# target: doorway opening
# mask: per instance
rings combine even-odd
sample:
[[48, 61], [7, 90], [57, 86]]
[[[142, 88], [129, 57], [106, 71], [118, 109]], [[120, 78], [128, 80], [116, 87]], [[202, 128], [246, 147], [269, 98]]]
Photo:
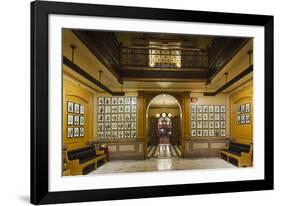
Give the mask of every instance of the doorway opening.
[[147, 158], [159, 157], [164, 156], [177, 157], [181, 157], [181, 126], [182, 112], [181, 107], [177, 99], [171, 95], [167, 94], [163, 94], [156, 96], [149, 102], [146, 113], [147, 123], [146, 129], [147, 133]]

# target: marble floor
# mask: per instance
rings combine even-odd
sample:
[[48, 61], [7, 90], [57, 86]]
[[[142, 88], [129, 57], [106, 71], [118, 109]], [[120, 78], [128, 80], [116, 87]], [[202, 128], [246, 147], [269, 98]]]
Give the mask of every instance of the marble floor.
[[205, 169], [233, 168], [237, 168], [229, 163], [219, 158], [202, 158], [186, 159], [174, 157], [169, 158], [152, 158], [144, 160], [131, 160], [115, 161], [111, 161], [102, 166], [87, 175], [101, 174], [116, 173], [123, 173], [142, 172], [163, 171], [182, 170]]

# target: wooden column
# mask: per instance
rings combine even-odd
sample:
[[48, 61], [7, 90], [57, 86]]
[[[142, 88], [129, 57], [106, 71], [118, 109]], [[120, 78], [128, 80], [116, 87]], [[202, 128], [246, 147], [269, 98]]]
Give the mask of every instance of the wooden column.
[[144, 92], [140, 92], [142, 91], [138, 92], [137, 103], [137, 119], [138, 117], [137, 126], [137, 139], [140, 139], [144, 141], [143, 150], [144, 148], [144, 159], [146, 156], [147, 138], [146, 135], [146, 103], [144, 95]]
[[185, 146], [185, 141], [189, 139], [190, 139], [190, 115], [189, 111], [190, 103], [190, 92], [184, 92], [182, 102], [182, 137], [181, 141], [182, 149], [182, 154], [184, 154], [186, 145]]

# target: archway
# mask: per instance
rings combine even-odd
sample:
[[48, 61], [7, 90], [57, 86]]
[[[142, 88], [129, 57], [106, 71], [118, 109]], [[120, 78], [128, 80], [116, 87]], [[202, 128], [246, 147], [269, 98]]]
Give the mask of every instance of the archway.
[[182, 126], [181, 128], [182, 122], [182, 109], [180, 104], [178, 100], [173, 96], [169, 94], [160, 94], [153, 97], [149, 102], [146, 109], [146, 129], [147, 133], [146, 138], [147, 147], [146, 153], [148, 158], [152, 157], [156, 157], [157, 147], [159, 143], [168, 143], [172, 145], [173, 156], [181, 157], [181, 142], [182, 144], [181, 138]]

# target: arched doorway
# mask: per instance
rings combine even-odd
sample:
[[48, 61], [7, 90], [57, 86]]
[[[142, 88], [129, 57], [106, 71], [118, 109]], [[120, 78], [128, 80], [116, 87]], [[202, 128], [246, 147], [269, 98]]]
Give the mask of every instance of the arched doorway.
[[171, 149], [172, 156], [181, 157], [181, 135], [182, 109], [180, 104], [177, 99], [173, 96], [169, 94], [162, 94], [154, 96], [148, 104], [146, 112], [146, 125], [147, 137], [146, 135], [147, 149], [146, 153], [148, 158], [157, 157], [157, 152], [159, 148], [159, 144], [169, 144], [172, 146]]

